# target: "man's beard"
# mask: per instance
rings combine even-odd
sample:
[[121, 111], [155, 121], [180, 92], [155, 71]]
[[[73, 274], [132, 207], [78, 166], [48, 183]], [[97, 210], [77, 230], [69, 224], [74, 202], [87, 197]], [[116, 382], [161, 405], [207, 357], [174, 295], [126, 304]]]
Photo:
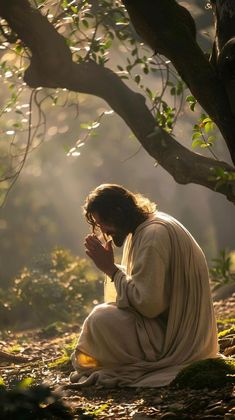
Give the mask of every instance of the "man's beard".
[[113, 243], [114, 241], [115, 246], [120, 247], [122, 247], [126, 238], [128, 234], [126, 231], [122, 230], [118, 230], [115, 234], [111, 235], [112, 237]]

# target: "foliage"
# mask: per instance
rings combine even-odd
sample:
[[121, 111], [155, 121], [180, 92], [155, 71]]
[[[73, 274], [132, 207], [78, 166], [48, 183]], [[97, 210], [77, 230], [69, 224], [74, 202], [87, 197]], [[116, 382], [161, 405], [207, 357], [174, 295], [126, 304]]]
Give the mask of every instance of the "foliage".
[[229, 383], [234, 382], [235, 372], [235, 363], [234, 359], [226, 358], [219, 358], [215, 359], [209, 359], [197, 361], [193, 363], [187, 367], [181, 370], [171, 384], [172, 386], [176, 386], [180, 388], [188, 387], [194, 389], [198, 389], [207, 388], [211, 389], [220, 388]]
[[[12, 288], [6, 291], [1, 290], [0, 301], [1, 321], [3, 326], [15, 325], [19, 327], [22, 325], [22, 320], [26, 320], [26, 326], [35, 325], [47, 325], [56, 321], [78, 321], [84, 318], [90, 311], [94, 304], [97, 304], [102, 297], [103, 290], [101, 277], [92, 270], [90, 263], [86, 260], [74, 256], [67, 250], [56, 248], [49, 257], [45, 257], [33, 267], [24, 268], [18, 277], [14, 281]], [[53, 326], [58, 331], [58, 324]]]
[[7, 390], [4, 385], [0, 385], [0, 396], [1, 416], [1, 420], [22, 420], [55, 419], [72, 419], [69, 409], [63, 403], [59, 396], [52, 392], [48, 386], [41, 385], [37, 386], [28, 386], [27, 378], [10, 390]]
[[57, 321], [46, 325], [44, 328], [43, 326], [39, 332], [40, 337], [45, 338], [59, 337], [59, 336], [63, 335], [67, 328], [67, 324], [63, 322], [59, 321]]
[[234, 263], [233, 261], [235, 256], [235, 252], [229, 252], [224, 249], [219, 252], [219, 257], [212, 260], [214, 264], [210, 270], [211, 281], [214, 289], [218, 288], [219, 287], [224, 284], [230, 283], [235, 281], [235, 274]]
[[[122, 2], [117, 0], [84, 1], [72, 2], [65, 0], [58, 2], [39, 0], [34, 0], [33, 6], [46, 16], [51, 24], [64, 38], [71, 51], [73, 62], [79, 65], [91, 61], [102, 67], [110, 67], [114, 73], [131, 86], [145, 98], [150, 112], [156, 121], [156, 125], [172, 134], [178, 117], [182, 111], [185, 100], [189, 104], [191, 111], [195, 111], [195, 106], [197, 101], [193, 95], [189, 95], [185, 99], [185, 94], [188, 89], [173, 66], [171, 61], [158, 54], [153, 55], [148, 46], [141, 43], [130, 22], [129, 17]], [[48, 124], [47, 111], [51, 108], [67, 107], [72, 105], [76, 111], [75, 119], [79, 114], [79, 98], [77, 93], [69, 92], [62, 88], [52, 89], [43, 89], [39, 87], [29, 91], [26, 84], [22, 83], [24, 74], [29, 65], [31, 55], [28, 47], [14, 34], [6, 21], [1, 20], [0, 24], [2, 28], [0, 35], [2, 59], [0, 66], [0, 71], [7, 98], [1, 110], [3, 142], [1, 147], [4, 158], [0, 160], [0, 188], [2, 192], [2, 201], [16, 180], [25, 163], [28, 153], [40, 145], [44, 139], [60, 132], [59, 122]], [[94, 135], [103, 116], [111, 111], [99, 112], [95, 121], [81, 122], [79, 138], [75, 140], [73, 147], [65, 145], [66, 155], [75, 157], [80, 156], [82, 148], [90, 136]], [[215, 139], [214, 135], [204, 135], [213, 124], [209, 116], [203, 114], [204, 123], [194, 124], [193, 146], [211, 150]], [[226, 177], [225, 169], [221, 168], [220, 180], [223, 184], [229, 181]], [[154, 76], [154, 87], [152, 87], [152, 80]]]
[[230, 328], [219, 332], [218, 334], [218, 338], [223, 338], [228, 336], [229, 335], [234, 334], [235, 336], [235, 325]]
[[51, 361], [48, 365], [49, 368], [55, 368], [59, 369], [59, 368], [63, 370], [67, 369], [67, 366], [71, 364], [70, 359], [68, 355], [64, 353], [62, 356], [57, 359], [55, 359], [52, 363]]
[[[208, 148], [212, 148], [213, 145], [216, 139], [216, 136], [214, 135], [215, 129], [215, 125], [211, 119], [204, 114], [201, 114], [198, 123], [194, 125], [193, 129], [192, 142], [192, 148], [200, 147], [200, 148], [204, 149]], [[211, 149], [211, 153], [213, 154], [214, 153]], [[213, 156], [217, 159], [216, 155]]]

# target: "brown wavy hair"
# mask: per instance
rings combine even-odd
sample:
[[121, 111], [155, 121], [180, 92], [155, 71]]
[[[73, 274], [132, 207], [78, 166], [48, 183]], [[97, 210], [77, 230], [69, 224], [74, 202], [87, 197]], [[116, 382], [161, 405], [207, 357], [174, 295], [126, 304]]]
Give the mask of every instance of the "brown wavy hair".
[[131, 228], [137, 221], [141, 222], [145, 220], [148, 216], [156, 211], [156, 204], [152, 202], [141, 194], [137, 193], [133, 193], [122, 186], [115, 184], [102, 184], [90, 192], [85, 201], [83, 208], [87, 222], [91, 225], [94, 232], [96, 225], [93, 215], [97, 213], [103, 222], [111, 223], [117, 227], [126, 228]]

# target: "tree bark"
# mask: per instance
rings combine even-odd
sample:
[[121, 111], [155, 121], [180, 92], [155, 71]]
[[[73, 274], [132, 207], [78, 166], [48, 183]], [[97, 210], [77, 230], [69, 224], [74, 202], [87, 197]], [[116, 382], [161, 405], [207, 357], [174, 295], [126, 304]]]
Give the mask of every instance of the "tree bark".
[[[228, 173], [235, 171], [235, 168], [224, 162], [218, 161], [204, 157], [187, 149], [178, 142], [172, 136], [156, 125], [155, 119], [146, 105], [144, 97], [128, 88], [118, 76], [112, 71], [91, 61], [76, 64], [72, 60], [72, 55], [63, 37], [57, 32], [49, 21], [36, 10], [32, 8], [27, 0], [0, 0], [0, 14], [8, 23], [12, 29], [32, 52], [31, 62], [25, 73], [24, 79], [29, 86], [34, 88], [38, 87], [63, 88], [79, 92], [95, 95], [105, 100], [119, 115], [128, 125], [147, 152], [181, 184], [194, 183], [202, 185], [225, 195], [230, 201], [235, 202], [235, 181], [226, 181], [218, 187], [218, 181], [216, 177], [216, 169], [221, 168]], [[213, 94], [213, 100], [222, 98]]]
[[234, 0], [218, 0], [212, 2], [214, 12], [216, 33], [213, 51], [214, 51], [214, 62], [215, 62], [218, 74], [224, 85], [228, 96], [233, 115], [235, 115], [235, 4]]
[[[193, 19], [188, 11], [174, 0], [155, 1], [149, 0], [122, 0], [129, 14], [131, 20], [137, 32], [154, 51], [164, 55], [171, 61], [178, 72], [202, 107], [217, 125], [221, 132], [225, 140], [233, 162], [235, 165], [235, 115], [233, 115], [225, 87], [216, 70], [208, 60], [196, 41], [191, 28]], [[230, 2], [234, 0], [216, 0], [219, 2]]]

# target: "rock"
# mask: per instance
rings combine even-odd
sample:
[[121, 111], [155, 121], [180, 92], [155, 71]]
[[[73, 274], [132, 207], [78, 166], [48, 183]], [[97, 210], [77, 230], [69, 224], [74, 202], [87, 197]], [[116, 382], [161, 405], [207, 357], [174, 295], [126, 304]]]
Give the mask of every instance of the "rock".
[[182, 417], [177, 414], [173, 412], [169, 412], [171, 411], [165, 413], [161, 416], [161, 420], [182, 420]]
[[227, 347], [224, 351], [224, 355], [227, 356], [231, 356], [235, 354], [235, 345], [231, 347]]
[[136, 413], [132, 418], [135, 420], [149, 420], [150, 417], [148, 416], [144, 413]]
[[170, 405], [169, 406], [169, 410], [174, 412], [175, 411], [182, 411], [184, 408], [184, 404], [182, 403], [175, 403]]
[[220, 351], [224, 351], [227, 347], [231, 347], [231, 346], [235, 345], [235, 337], [233, 336], [229, 337], [231, 336], [226, 336], [225, 338], [221, 338], [217, 341], [219, 341]]
[[158, 405], [162, 404], [163, 401], [161, 397], [156, 397], [155, 399], [154, 397], [153, 403], [154, 405]]
[[212, 293], [213, 301], [218, 302], [216, 301], [227, 299], [231, 297], [235, 292], [235, 282], [227, 284], [226, 284], [222, 286], [217, 289]]

